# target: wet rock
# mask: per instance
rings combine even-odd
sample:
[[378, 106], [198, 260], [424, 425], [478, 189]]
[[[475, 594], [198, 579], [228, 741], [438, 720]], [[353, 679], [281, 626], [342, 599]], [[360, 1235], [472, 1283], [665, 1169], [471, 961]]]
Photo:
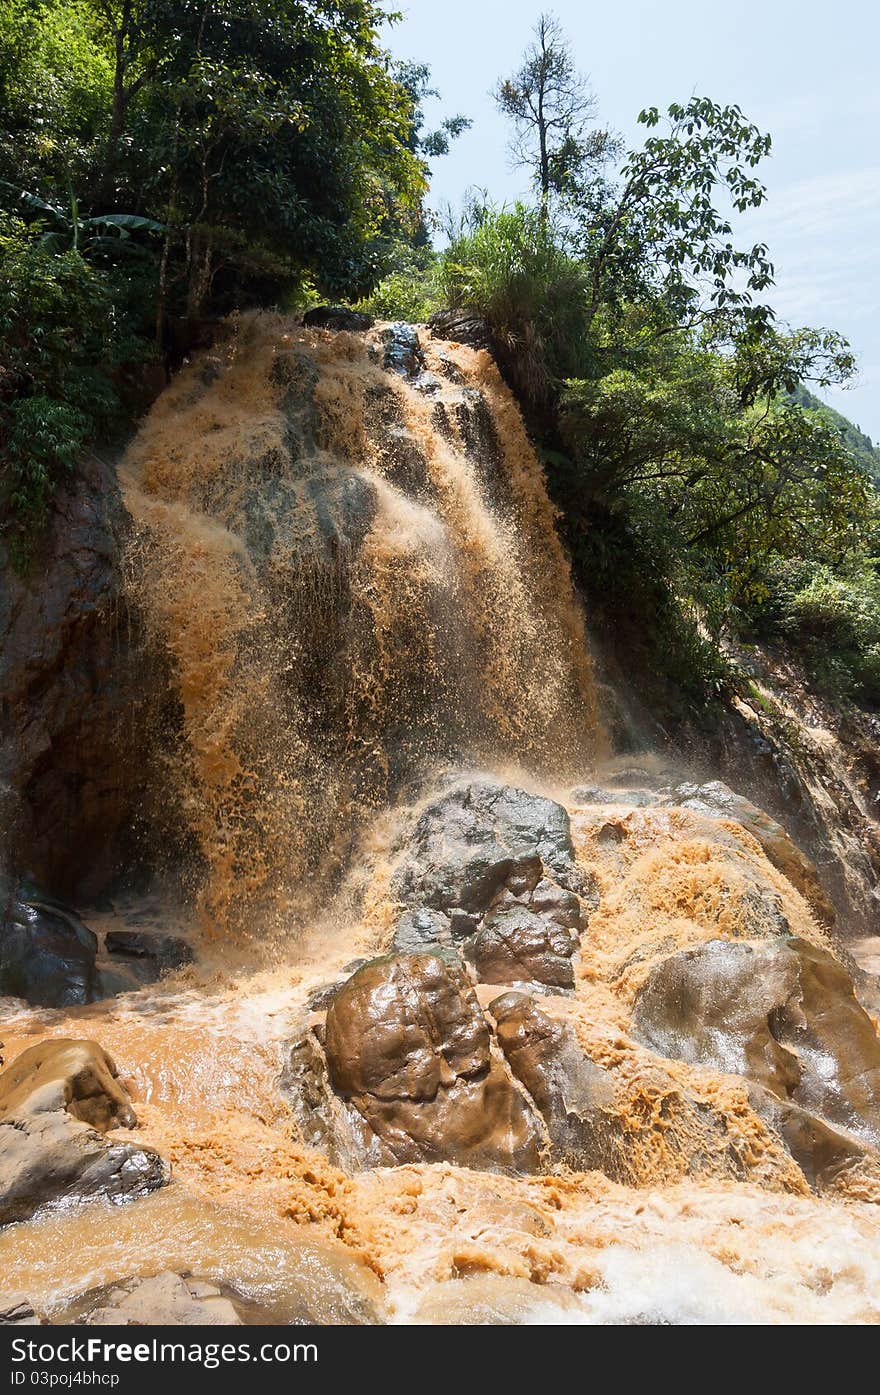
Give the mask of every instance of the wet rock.
[[243, 1320], [230, 1298], [223, 1295], [222, 1290], [207, 1281], [166, 1271], [149, 1277], [133, 1277], [111, 1287], [97, 1290], [83, 1297], [76, 1321], [86, 1325], [119, 1325], [220, 1326], [243, 1325]]
[[[321, 1041], [314, 1029], [307, 1029], [286, 1045], [284, 1064], [278, 1086], [289, 1102], [302, 1142], [327, 1156], [335, 1165], [351, 1172], [364, 1166], [394, 1163], [393, 1156], [383, 1148], [360, 1113], [336, 1094], [330, 1081], [327, 1060]], [[334, 989], [333, 998], [339, 991], [340, 985]]]
[[412, 325], [402, 322], [396, 322], [383, 328], [378, 336], [383, 349], [383, 364], [386, 369], [408, 377], [415, 377], [425, 369], [424, 357], [420, 346], [418, 332]]
[[821, 885], [815, 866], [796, 845], [782, 826], [761, 809], [720, 781], [713, 781], [699, 785], [686, 783], [675, 787], [671, 798], [682, 807], [738, 823], [758, 841], [771, 864], [779, 870], [804, 897], [821, 923], [831, 927], [835, 920], [834, 910]]
[[752, 1084], [749, 1090], [749, 1101], [752, 1107], [782, 1138], [787, 1148], [811, 1185], [820, 1190], [833, 1185], [845, 1170], [858, 1164], [866, 1157], [868, 1150], [863, 1142], [844, 1130], [833, 1127], [824, 1120], [788, 1100], [782, 1100], [761, 1086]]
[[478, 980], [487, 983], [533, 982], [559, 989], [571, 989], [575, 986], [572, 956], [577, 944], [568, 929], [540, 916], [526, 906], [514, 905], [489, 912], [477, 933], [463, 943], [463, 954], [473, 966]]
[[547, 876], [564, 889], [576, 893], [585, 891], [584, 878], [575, 864], [568, 815], [562, 805], [513, 787], [474, 780], [454, 788], [434, 802], [422, 813], [402, 855], [393, 888], [405, 905], [425, 905], [444, 911], [456, 908], [468, 913], [484, 914], [509, 877]]
[[779, 1099], [794, 1104], [874, 1145], [880, 1142], [880, 1040], [871, 1021], [855, 997], [850, 976], [828, 952], [798, 938], [767, 942], [712, 941], [696, 949], [672, 955], [653, 970], [637, 999], [633, 1014], [633, 1034], [657, 1052], [747, 1077]]
[[488, 1009], [495, 1019], [497, 1039], [515, 1076], [522, 1083], [546, 1123], [555, 1159], [582, 1170], [607, 1166], [607, 1141], [614, 1117], [608, 1112], [615, 1099], [614, 1082], [609, 1072], [594, 1063], [581, 1048], [571, 1028], [545, 1014], [528, 994], [510, 991], [493, 1000]]
[[42, 1321], [28, 1301], [19, 1301], [8, 1304], [0, 1296], [0, 1326], [24, 1326], [41, 1325]]
[[[361, 547], [377, 514], [377, 491], [374, 483], [355, 469], [326, 460], [317, 468], [311, 463], [306, 473], [294, 478], [256, 479], [247, 486], [245, 500], [246, 528], [245, 535], [248, 552], [259, 566], [276, 565], [279, 551], [289, 558], [290, 584], [294, 587], [299, 576], [305, 584], [315, 585], [315, 573], [332, 575]], [[312, 439], [304, 449], [315, 447]]]
[[102, 1132], [115, 1128], [134, 1128], [137, 1122], [128, 1093], [120, 1082], [114, 1061], [96, 1043], [58, 1038], [42, 1042], [22, 1052], [0, 1076], [0, 1115], [65, 1110], [72, 1117]]
[[154, 964], [158, 973], [169, 971], [194, 962], [195, 956], [192, 948], [183, 938], [169, 934], [129, 930], [109, 931], [105, 938], [105, 948], [109, 954], [140, 960], [149, 960]]
[[487, 1274], [433, 1285], [423, 1298], [412, 1320], [415, 1325], [548, 1325], [572, 1321], [574, 1315], [585, 1312], [583, 1306], [574, 1291], [559, 1284], [537, 1284], [521, 1278]]
[[331, 1004], [326, 1019], [325, 1047], [330, 1079], [335, 1091], [358, 1111], [387, 1152], [398, 1162], [453, 1160], [460, 1164], [491, 1170], [510, 1169], [533, 1172], [538, 1165], [544, 1130], [491, 1048], [489, 1027], [464, 973], [435, 955], [398, 955], [371, 962], [351, 978]]
[[348, 307], [336, 305], [325, 305], [311, 308], [303, 316], [303, 324], [308, 327], [318, 327], [339, 331], [364, 332], [370, 329], [374, 322], [370, 315], [355, 311]]
[[164, 1185], [171, 1170], [154, 1152], [130, 1144], [108, 1143], [101, 1135], [111, 1128], [134, 1128], [137, 1119], [111, 1058], [91, 1041], [50, 1040], [25, 1050], [0, 1076], [0, 1225], [26, 1219], [42, 1207], [56, 1202], [101, 1197], [118, 1201], [137, 1197]]
[[440, 948], [451, 949], [453, 941], [452, 925], [449, 917], [442, 912], [427, 907], [423, 907], [405, 913], [398, 922], [392, 943], [394, 953], [437, 953]]
[[343, 984], [343, 980], [334, 983], [324, 984], [311, 991], [307, 997], [306, 1002], [308, 1009], [313, 1012], [325, 1012]]
[[146, 716], [155, 709], [159, 684], [148, 656], [143, 653], [135, 620], [124, 603], [122, 555], [129, 524], [114, 466], [90, 456], [80, 460], [68, 484], [54, 495], [32, 565], [23, 576], [12, 567], [0, 536], [0, 784], [9, 783], [15, 808], [1, 811], [12, 855], [27, 863], [39, 881], [66, 895], [98, 891], [114, 872], [135, 810], [142, 813], [151, 726]]
[[343, 967], [342, 972], [343, 976], [334, 982], [322, 985], [312, 991], [308, 996], [306, 1001], [310, 1011], [317, 1012], [326, 1011], [333, 999], [343, 986], [347, 978], [365, 964], [370, 962], [369, 958], [356, 958]]
[[597, 785], [582, 785], [572, 789], [571, 798], [574, 803], [581, 805], [605, 804], [612, 805], [626, 805], [634, 807], [650, 807], [661, 802], [661, 796], [652, 789], [637, 788], [633, 789], [623, 788], [608, 789]]
[[633, 765], [620, 768], [602, 776], [606, 786], [623, 790], [633, 787], [642, 788], [646, 790], [660, 792], [664, 787], [668, 787], [672, 773], [671, 768], [659, 769]]
[[62, 903], [42, 895], [35, 887], [23, 884], [0, 911], [0, 993], [21, 998], [35, 1005], [47, 1007], [64, 1007], [92, 1002], [102, 994], [96, 966], [98, 942], [96, 937], [73, 911]]
[[434, 313], [429, 320], [429, 327], [438, 338], [464, 344], [481, 349], [492, 349], [492, 335], [487, 321], [478, 311], [466, 308], [440, 310]]

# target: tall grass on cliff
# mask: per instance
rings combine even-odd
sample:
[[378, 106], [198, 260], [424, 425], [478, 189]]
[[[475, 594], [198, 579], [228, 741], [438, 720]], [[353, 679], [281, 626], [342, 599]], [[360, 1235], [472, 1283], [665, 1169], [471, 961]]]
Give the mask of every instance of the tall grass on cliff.
[[557, 381], [585, 372], [593, 360], [586, 316], [588, 267], [567, 252], [561, 234], [539, 209], [518, 203], [511, 208], [481, 210], [473, 227], [462, 231], [440, 258], [437, 281], [440, 298], [448, 308], [475, 310], [489, 322], [498, 351], [516, 388], [529, 403], [546, 407], [552, 403]]

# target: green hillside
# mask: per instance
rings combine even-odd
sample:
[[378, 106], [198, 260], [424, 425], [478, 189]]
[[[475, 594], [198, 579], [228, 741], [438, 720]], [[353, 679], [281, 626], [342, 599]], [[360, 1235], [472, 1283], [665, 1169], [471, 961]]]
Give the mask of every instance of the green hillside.
[[791, 396], [792, 401], [803, 408], [820, 413], [824, 419], [839, 430], [846, 445], [871, 474], [880, 486], [880, 446], [875, 445], [869, 436], [842, 414], [827, 405], [802, 385]]

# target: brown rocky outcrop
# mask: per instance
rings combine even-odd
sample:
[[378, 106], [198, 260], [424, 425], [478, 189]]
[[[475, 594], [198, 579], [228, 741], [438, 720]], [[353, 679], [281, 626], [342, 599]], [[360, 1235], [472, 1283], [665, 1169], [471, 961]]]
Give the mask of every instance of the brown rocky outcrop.
[[512, 1081], [501, 1059], [492, 1051], [489, 1027], [464, 972], [434, 955], [392, 956], [370, 963], [351, 977], [332, 1001], [326, 1018], [325, 1047], [330, 1079], [335, 1091], [355, 1108], [387, 1152], [398, 1162], [453, 1159], [465, 1165], [489, 1169], [536, 1170], [543, 1139], [543, 1128]]
[[93, 1041], [48, 1040], [22, 1052], [0, 1075], [0, 1225], [27, 1219], [42, 1207], [57, 1202], [103, 1197], [119, 1201], [137, 1197], [165, 1184], [171, 1170], [154, 1152], [129, 1143], [110, 1143], [101, 1135], [113, 1128], [133, 1128], [138, 1121], [111, 1058]]
[[805, 898], [819, 921], [830, 927], [835, 921], [834, 909], [822, 886], [815, 866], [794, 842], [783, 826], [762, 809], [720, 781], [712, 781], [700, 785], [682, 784], [673, 791], [673, 799], [683, 807], [737, 822], [758, 841], [769, 860]]
[[111, 1325], [228, 1326], [243, 1325], [243, 1320], [232, 1301], [216, 1285], [194, 1277], [166, 1271], [152, 1276], [131, 1278], [111, 1287], [86, 1296], [80, 1302], [81, 1311], [76, 1321], [89, 1325]]
[[486, 780], [475, 780], [454, 787], [424, 809], [399, 852], [393, 891], [408, 908], [395, 937], [394, 948], [423, 948], [436, 952], [456, 943], [471, 965], [477, 979], [490, 983], [536, 982], [556, 990], [574, 987], [573, 957], [577, 950], [586, 911], [597, 902], [596, 892], [575, 861], [566, 809], [550, 799]]
[[18, 575], [0, 545], [0, 785], [7, 787], [6, 828], [14, 833], [11, 864], [28, 868], [41, 883], [64, 895], [85, 885], [97, 890], [113, 871], [115, 842], [134, 814], [144, 770], [144, 706], [152, 694], [137, 678], [130, 624], [122, 598], [122, 542], [129, 524], [113, 468], [91, 457], [79, 464], [70, 486], [57, 495], [47, 527], [26, 575]]
[[527, 906], [514, 904], [491, 911], [477, 932], [465, 942], [464, 951], [480, 982], [500, 984], [519, 982], [534, 982], [556, 988], [571, 989], [575, 986], [572, 956], [576, 947], [576, 941], [568, 929], [538, 915]]
[[581, 1170], [609, 1166], [608, 1134], [617, 1131], [612, 1110], [615, 1094], [613, 1078], [608, 1071], [594, 1063], [580, 1047], [570, 1027], [549, 1017], [528, 994], [511, 990], [492, 1001], [489, 1010], [495, 1020], [498, 1042], [516, 1078], [522, 1083], [547, 1125], [554, 1159]]
[[639, 1040], [661, 1054], [742, 1076], [753, 1083], [753, 1104], [784, 1137], [796, 1159], [813, 1178], [880, 1145], [880, 1042], [872, 1021], [856, 999], [850, 975], [827, 951], [803, 940], [794, 938], [755, 942], [717, 941], [669, 956], [653, 970], [635, 1002], [632, 1030]]

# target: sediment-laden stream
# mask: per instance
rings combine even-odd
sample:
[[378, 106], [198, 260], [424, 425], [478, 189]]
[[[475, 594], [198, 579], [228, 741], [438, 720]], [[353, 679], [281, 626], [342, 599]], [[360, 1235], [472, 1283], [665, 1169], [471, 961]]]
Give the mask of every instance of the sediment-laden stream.
[[[93, 970], [67, 974], [62, 1005], [3, 999], [0, 1089], [0, 1215], [11, 1170], [16, 1211], [0, 1229], [0, 1309], [25, 1301], [52, 1322], [137, 1304], [133, 1321], [160, 1320], [172, 1311], [279, 1322], [876, 1322], [880, 1313], [880, 1039], [837, 954], [828, 906], [811, 865], [778, 823], [716, 781], [693, 786], [657, 760], [615, 761], [601, 727], [588, 645], [540, 471], [515, 404], [488, 355], [397, 325], [358, 334], [305, 329], [282, 317], [247, 316], [184, 370], [151, 411], [119, 470], [131, 520], [126, 587], [150, 670], [167, 675], [149, 734], [150, 774], [138, 825], [151, 885], [115, 883], [83, 918], [97, 937]], [[77, 921], [33, 891], [20, 891], [22, 944], [54, 915], [54, 954]], [[48, 1128], [67, 1181], [40, 1162]], [[63, 1054], [60, 1041], [98, 1042], [104, 1056]], [[92, 1148], [88, 1187], [69, 1156]], [[12, 1130], [34, 1154], [3, 1155]], [[133, 1280], [159, 1275], [165, 1288], [139, 1289]]]

